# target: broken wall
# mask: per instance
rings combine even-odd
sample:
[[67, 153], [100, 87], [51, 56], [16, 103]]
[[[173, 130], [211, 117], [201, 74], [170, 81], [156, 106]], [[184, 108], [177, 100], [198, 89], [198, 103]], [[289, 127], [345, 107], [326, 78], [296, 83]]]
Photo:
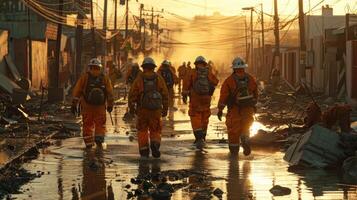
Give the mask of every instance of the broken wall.
[[47, 41], [32, 41], [32, 80], [31, 78], [32, 83], [32, 87], [36, 89], [39, 89], [42, 81], [44, 85], [47, 85], [48, 81], [47, 57]]

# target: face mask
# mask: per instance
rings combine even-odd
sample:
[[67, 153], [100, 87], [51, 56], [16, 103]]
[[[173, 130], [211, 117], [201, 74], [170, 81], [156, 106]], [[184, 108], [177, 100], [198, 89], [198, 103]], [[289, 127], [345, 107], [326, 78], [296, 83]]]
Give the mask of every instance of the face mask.
[[91, 75], [95, 76], [99, 76], [101, 72], [100, 70], [96, 69], [91, 69], [90, 71]]

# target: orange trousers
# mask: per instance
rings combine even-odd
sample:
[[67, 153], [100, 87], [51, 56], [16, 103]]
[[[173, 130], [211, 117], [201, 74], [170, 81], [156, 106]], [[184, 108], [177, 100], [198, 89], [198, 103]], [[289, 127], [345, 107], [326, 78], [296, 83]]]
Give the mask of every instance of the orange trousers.
[[250, 107], [246, 107], [240, 108], [234, 107], [230, 109], [229, 110], [226, 117], [226, 123], [228, 134], [229, 147], [230, 146], [239, 146], [240, 142], [240, 136], [242, 135], [246, 135], [249, 137], [250, 128], [252, 124], [254, 121], [254, 108]]
[[100, 137], [101, 139], [99, 140], [104, 140], [104, 138], [106, 131], [106, 111], [104, 106], [84, 106], [86, 107], [82, 107], [82, 111], [83, 131], [83, 138], [86, 145], [90, 145], [94, 144], [95, 139], [94, 136], [96, 137]]
[[174, 103], [174, 88], [170, 88], [168, 89], [169, 95], [168, 103], [169, 107], [173, 107]]
[[160, 110], [156, 111], [152, 111], [144, 109], [142, 109], [138, 111], [137, 125], [139, 150], [144, 150], [149, 149], [150, 145], [150, 143], [155, 142], [159, 144], [161, 143], [161, 133], [162, 129], [161, 112]]
[[203, 130], [207, 130], [209, 121], [209, 118], [211, 114], [211, 112], [210, 110], [198, 111], [191, 110], [190, 109], [189, 114], [191, 121], [191, 125], [194, 132], [196, 131]]

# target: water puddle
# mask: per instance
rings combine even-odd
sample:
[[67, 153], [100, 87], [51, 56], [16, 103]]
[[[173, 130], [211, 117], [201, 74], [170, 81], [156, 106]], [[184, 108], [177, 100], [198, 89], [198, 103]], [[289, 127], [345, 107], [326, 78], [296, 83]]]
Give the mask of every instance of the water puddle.
[[[172, 170], [176, 171], [183, 170], [193, 170], [207, 173], [210, 178], [203, 180], [190, 176], [170, 183], [193, 185], [188, 188], [182, 188], [173, 193], [172, 199], [178, 200], [195, 199], [207, 199], [204, 192], [199, 190], [203, 188], [220, 188], [223, 192], [223, 199], [235, 200], [242, 199], [357, 199], [357, 186], [344, 184], [340, 172], [320, 170], [306, 170], [294, 172], [289, 172], [287, 163], [282, 160], [284, 154], [275, 148], [253, 149], [253, 154], [247, 158], [241, 154], [235, 160], [229, 155], [227, 145], [218, 142], [222, 137], [226, 138], [224, 122], [218, 121], [217, 117], [213, 115], [210, 120], [208, 144], [204, 152], [196, 151], [192, 145], [193, 137], [186, 106], [176, 100], [176, 109], [170, 113], [164, 123], [162, 147], [162, 158], [158, 160], [139, 160], [137, 145], [135, 138], [135, 123], [124, 123], [121, 118], [126, 110], [126, 105], [118, 106], [113, 113], [113, 127], [108, 119], [109, 133], [106, 138], [107, 145], [105, 149], [99, 149], [85, 150], [82, 138], [73, 138], [55, 142], [55, 145], [43, 150], [37, 159], [25, 164], [24, 167], [31, 172], [41, 171], [43, 175], [24, 185], [21, 189], [22, 193], [11, 196], [18, 199], [86, 199], [101, 200], [126, 199], [130, 179], [143, 174]], [[290, 188], [292, 191], [290, 195], [275, 198], [269, 191], [275, 184]], [[260, 129], [269, 131], [273, 127], [267, 127], [257, 121], [251, 127], [252, 137]], [[137, 186], [132, 185], [133, 189]]]

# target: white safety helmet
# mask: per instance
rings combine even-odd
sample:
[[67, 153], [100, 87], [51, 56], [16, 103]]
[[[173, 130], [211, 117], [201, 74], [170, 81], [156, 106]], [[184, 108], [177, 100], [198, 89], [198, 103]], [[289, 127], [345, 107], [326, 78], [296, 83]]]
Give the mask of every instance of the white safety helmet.
[[149, 57], [145, 57], [143, 61], [141, 66], [143, 67], [147, 65], [151, 65], [155, 67], [156, 67], [156, 64], [153, 58]]
[[244, 60], [239, 57], [237, 57], [233, 60], [232, 64], [232, 68], [234, 69], [238, 69], [247, 68], [248, 66], [244, 61]]
[[207, 64], [207, 63], [206, 59], [202, 56], [198, 56], [195, 61], [194, 64], [203, 63]]
[[171, 62], [168, 60], [164, 60], [162, 63], [162, 65], [164, 65], [171, 66]]
[[97, 66], [101, 68], [102, 68], [102, 64], [100, 60], [97, 58], [92, 58], [89, 62], [88, 66]]

